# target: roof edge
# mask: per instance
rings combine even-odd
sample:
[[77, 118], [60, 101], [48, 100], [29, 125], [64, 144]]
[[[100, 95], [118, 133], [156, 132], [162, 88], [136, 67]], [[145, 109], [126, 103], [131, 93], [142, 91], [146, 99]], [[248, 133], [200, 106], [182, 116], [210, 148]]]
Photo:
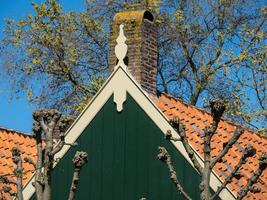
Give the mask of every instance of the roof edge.
[[0, 126], [0, 130], [8, 131], [14, 133], [25, 136], [32, 137], [34, 136], [30, 133], [28, 133], [21, 131], [15, 130], [13, 129]]

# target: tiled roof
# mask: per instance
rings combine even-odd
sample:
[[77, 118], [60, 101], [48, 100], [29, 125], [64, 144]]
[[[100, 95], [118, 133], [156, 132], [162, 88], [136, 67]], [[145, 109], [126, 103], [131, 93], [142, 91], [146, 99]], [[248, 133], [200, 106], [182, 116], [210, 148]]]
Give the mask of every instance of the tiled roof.
[[[176, 116], [178, 116], [185, 126], [186, 132], [190, 143], [201, 156], [203, 156], [202, 145], [203, 147], [203, 141], [201, 138], [203, 131], [206, 126], [210, 125], [212, 118], [210, 114], [203, 110], [191, 105], [189, 105], [180, 100], [165, 94], [161, 94], [158, 98], [152, 98], [154, 102], [165, 115], [170, 119]], [[223, 180], [225, 179], [238, 162], [243, 150], [246, 145], [251, 144], [257, 151], [256, 155], [248, 160], [241, 169], [241, 173], [245, 176], [238, 180], [234, 178], [232, 182], [229, 186], [230, 189], [236, 193], [238, 193], [242, 187], [246, 185], [247, 180], [258, 167], [258, 158], [263, 152], [267, 152], [267, 138], [262, 137], [250, 130], [246, 130], [225, 156], [223, 158], [223, 162], [216, 164], [214, 168], [217, 175]], [[212, 157], [214, 158], [223, 148], [223, 144], [227, 142], [231, 137], [236, 128], [235, 124], [223, 119], [222, 119], [216, 132], [212, 139]], [[248, 195], [245, 199], [256, 199], [263, 200], [267, 199], [267, 170], [265, 170], [261, 176], [259, 182], [254, 185], [262, 190], [258, 193], [254, 194], [249, 192]]]
[[[21, 151], [22, 155], [22, 159], [26, 157], [30, 157], [34, 162], [37, 158], [36, 151], [35, 141], [33, 137], [16, 131], [0, 127], [0, 177], [1, 175], [5, 175], [11, 180], [16, 180], [13, 174], [13, 169], [17, 166], [13, 163], [12, 158], [12, 153], [11, 151], [13, 147], [17, 147]], [[23, 176], [23, 183], [24, 185], [27, 181], [32, 175], [34, 171], [34, 170], [33, 166], [27, 163], [23, 162], [24, 173]], [[3, 193], [2, 190], [3, 185], [0, 181], [0, 198], [7, 199], [11, 199], [11, 197], [6, 194]], [[14, 185], [10, 185], [14, 191], [16, 189]]]
[[[185, 126], [187, 135], [191, 144], [200, 155], [203, 155], [202, 149], [203, 141], [201, 137], [204, 128], [211, 123], [211, 115], [205, 111], [191, 105], [189, 105], [180, 100], [165, 94], [161, 94], [158, 98], [152, 97], [153, 101], [166, 116], [170, 119], [175, 116], [178, 116]], [[246, 183], [247, 178], [251, 176], [252, 172], [256, 170], [258, 166], [258, 162], [257, 158], [264, 152], [267, 152], [267, 140], [253, 132], [248, 130], [246, 130], [236, 143], [224, 157], [222, 163], [217, 163], [214, 168], [217, 175], [223, 180], [229, 174], [231, 170], [237, 163], [241, 156], [241, 152], [247, 144], [253, 145], [257, 150], [257, 154], [253, 157], [248, 159], [248, 162], [240, 169], [244, 175], [240, 180], [234, 178], [232, 183], [229, 186], [231, 190], [237, 193]], [[8, 174], [11, 179], [15, 177], [12, 174], [15, 167], [14, 163], [12, 161], [11, 148], [16, 147], [22, 151], [22, 157], [31, 157], [35, 162], [36, 158], [36, 152], [35, 141], [33, 137], [20, 133], [16, 131], [3, 128], [0, 127], [0, 175]], [[212, 157], [216, 156], [222, 149], [224, 143], [228, 141], [236, 127], [236, 125], [226, 120], [222, 119], [219, 125], [218, 130], [212, 139]], [[265, 170], [256, 186], [261, 189], [261, 192], [255, 194], [249, 193], [246, 199], [252, 200], [253, 199], [263, 200], [267, 199], [267, 171]], [[22, 163], [25, 170], [24, 179], [23, 177], [24, 185], [31, 176], [34, 170], [32, 166], [24, 162]], [[2, 186], [0, 182], [0, 191], [3, 185]], [[16, 189], [13, 185], [12, 189]], [[10, 198], [5, 195], [4, 197]]]

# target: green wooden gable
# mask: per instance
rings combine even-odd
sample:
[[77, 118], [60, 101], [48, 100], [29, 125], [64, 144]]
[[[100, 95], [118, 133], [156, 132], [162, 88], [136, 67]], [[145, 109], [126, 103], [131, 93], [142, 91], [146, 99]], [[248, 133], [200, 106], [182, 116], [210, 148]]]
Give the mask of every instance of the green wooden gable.
[[[164, 134], [169, 130], [176, 137], [180, 137], [170, 125], [167, 118], [163, 114], [143, 91], [128, 73], [122, 68], [118, 67], [110, 77], [102, 88], [77, 119], [67, 132], [65, 139], [67, 143], [77, 142], [79, 146], [75, 147], [65, 146], [56, 156], [59, 160], [53, 172], [52, 187], [52, 199], [58, 200], [67, 199], [73, 173], [72, 158], [77, 150], [86, 151], [89, 155], [89, 162], [83, 167], [77, 193], [76, 199], [109, 200], [138, 200], [142, 197], [152, 200], [172, 200], [183, 199], [178, 192], [170, 179], [170, 175], [166, 165], [157, 159], [158, 150], [158, 146], [164, 146], [170, 152], [179, 179], [186, 192], [194, 199], [199, 199], [199, 186], [200, 178], [196, 171], [192, 166], [181, 142], [170, 142], [165, 140]], [[34, 199], [34, 188], [32, 184], [34, 180], [34, 175], [24, 188], [23, 193], [25, 199]], [[221, 184], [217, 176], [211, 173], [211, 187], [213, 190]], [[221, 198], [229, 200], [234, 198], [227, 189], [221, 193]]]
[[108, 101], [80, 136], [77, 141], [79, 145], [77, 148], [71, 148], [56, 167], [53, 177], [53, 199], [67, 199], [73, 171], [71, 162], [76, 150], [81, 150], [89, 153], [89, 163], [83, 168], [76, 199], [108, 200], [138, 200], [142, 197], [153, 200], [167, 200], [182, 199], [169, 178], [170, 175], [165, 164], [157, 159], [158, 146], [164, 146], [169, 150], [172, 155], [174, 164], [177, 170], [177, 174], [185, 189], [193, 199], [199, 199], [199, 190], [198, 186], [200, 179], [196, 172], [177, 150], [175, 147], [164, 139], [164, 135], [143, 111], [133, 99], [128, 95], [122, 112], [118, 113], [111, 98]]

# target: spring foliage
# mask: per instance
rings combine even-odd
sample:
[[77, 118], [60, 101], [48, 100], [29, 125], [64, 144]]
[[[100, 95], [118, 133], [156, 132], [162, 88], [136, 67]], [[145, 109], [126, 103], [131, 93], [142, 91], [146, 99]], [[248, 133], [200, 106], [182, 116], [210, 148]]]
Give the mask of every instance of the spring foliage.
[[109, 27], [115, 13], [130, 4], [143, 2], [146, 8], [154, 11], [159, 28], [159, 49], [158, 90], [169, 93], [199, 107], [205, 107], [209, 98], [223, 98], [227, 103], [227, 116], [231, 119], [264, 131], [264, 122], [267, 118], [266, 107], [267, 103], [266, 42], [266, 26], [267, 10], [262, 1], [219, 0], [215, 1], [176, 0], [118, 1], [113, 0], [105, 1], [95, 0], [85, 1], [85, 11], [77, 12], [64, 12], [57, 0], [46, 0], [41, 5], [33, 4], [36, 13], [18, 21], [8, 20], [3, 41], [2, 52], [5, 62], [5, 68], [14, 91], [20, 94], [22, 92], [27, 93], [31, 102], [43, 107], [53, 107], [71, 113], [78, 113], [95, 93], [107, 76], [108, 59]]
[[103, 74], [107, 67], [107, 59], [101, 55], [107, 54], [107, 46], [102, 44], [107, 33], [102, 29], [101, 24], [103, 20], [100, 18], [89, 18], [85, 12], [76, 13], [72, 12], [66, 13], [62, 11], [62, 7], [54, 0], [48, 0], [40, 5], [32, 4], [36, 12], [34, 15], [29, 15], [25, 18], [18, 21], [8, 20], [3, 42], [6, 46], [3, 53], [6, 57], [5, 62], [6, 71], [10, 77], [10, 81], [15, 91], [22, 91], [27, 92], [29, 100], [43, 107], [54, 107], [71, 112], [75, 112], [80, 111], [80, 104], [95, 94], [97, 89], [103, 82]]

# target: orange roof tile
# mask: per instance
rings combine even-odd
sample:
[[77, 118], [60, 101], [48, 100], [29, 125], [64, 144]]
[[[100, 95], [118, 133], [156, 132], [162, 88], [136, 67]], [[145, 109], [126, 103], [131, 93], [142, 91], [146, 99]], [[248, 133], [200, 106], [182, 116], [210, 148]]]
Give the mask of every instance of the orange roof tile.
[[[34, 161], [36, 160], [37, 156], [36, 152], [35, 139], [31, 136], [12, 130], [0, 127], [0, 176], [5, 175], [8, 179], [12, 180], [16, 180], [13, 173], [13, 169], [17, 166], [13, 163], [12, 159], [12, 155], [11, 151], [13, 147], [16, 147], [21, 150], [22, 156], [22, 161], [25, 157], [29, 157]], [[24, 174], [23, 175], [23, 184], [25, 184], [33, 174], [34, 170], [33, 166], [23, 161]], [[3, 192], [1, 190], [4, 185], [0, 180], [0, 198], [7, 199], [12, 199], [10, 196]], [[12, 189], [13, 190], [15, 191], [16, 189], [14, 185], [9, 185]]]
[[[200, 137], [205, 127], [210, 124], [212, 119], [211, 115], [207, 112], [194, 106], [187, 104], [180, 100], [166, 94], [162, 94], [157, 98], [151, 97], [154, 102], [165, 115], [170, 119], [177, 115], [185, 126], [186, 132], [190, 143], [200, 155], [203, 155], [202, 147], [203, 141]], [[241, 169], [244, 176], [238, 180], [234, 178], [232, 182], [228, 185], [231, 190], [237, 193], [239, 192], [242, 186], [246, 185], [247, 180], [258, 167], [258, 158], [263, 152], [267, 152], [267, 142], [266, 138], [262, 137], [250, 130], [247, 129], [224, 157], [222, 163], [217, 163], [214, 168], [215, 172], [223, 181], [237, 163], [242, 154], [242, 149], [244, 149], [247, 144], [252, 144], [257, 151], [257, 154], [246, 162]], [[223, 143], [227, 142], [231, 137], [237, 125], [229, 121], [222, 119], [216, 132], [212, 139], [212, 156], [215, 157], [223, 148]], [[265, 170], [261, 176], [259, 181], [254, 185], [262, 190], [258, 193], [252, 193], [250, 191], [245, 199], [261, 199], [259, 200], [267, 199], [267, 171]]]

